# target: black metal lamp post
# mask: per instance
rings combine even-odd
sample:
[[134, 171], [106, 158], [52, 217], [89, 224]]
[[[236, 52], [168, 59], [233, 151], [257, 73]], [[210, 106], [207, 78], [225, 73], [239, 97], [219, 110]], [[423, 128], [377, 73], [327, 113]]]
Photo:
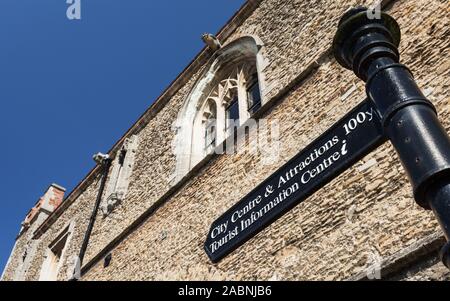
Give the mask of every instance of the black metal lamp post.
[[[398, 23], [389, 15], [382, 13], [379, 19], [369, 18], [366, 7], [357, 7], [346, 13], [342, 18], [333, 44], [334, 54], [339, 63], [346, 68], [353, 70], [358, 77], [366, 82], [366, 91], [381, 117], [385, 133], [394, 146], [411, 181], [417, 203], [425, 209], [433, 210], [445, 234], [447, 241], [450, 240], [450, 140], [445, 130], [437, 118], [436, 110], [432, 103], [424, 96], [414, 80], [413, 76], [406, 66], [399, 64], [399, 55], [398, 48], [400, 41], [400, 29]], [[444, 264], [450, 269], [450, 243], [447, 243], [441, 253]]]

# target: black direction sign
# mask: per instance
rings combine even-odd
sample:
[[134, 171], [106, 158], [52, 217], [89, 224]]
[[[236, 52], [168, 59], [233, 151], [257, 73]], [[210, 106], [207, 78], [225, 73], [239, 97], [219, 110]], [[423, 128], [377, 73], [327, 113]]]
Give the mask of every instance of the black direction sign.
[[252, 191], [213, 223], [204, 246], [206, 253], [213, 262], [217, 262], [229, 254], [290, 210], [303, 201], [387, 140], [383, 134], [379, 116], [371, 102], [366, 99], [342, 119]]

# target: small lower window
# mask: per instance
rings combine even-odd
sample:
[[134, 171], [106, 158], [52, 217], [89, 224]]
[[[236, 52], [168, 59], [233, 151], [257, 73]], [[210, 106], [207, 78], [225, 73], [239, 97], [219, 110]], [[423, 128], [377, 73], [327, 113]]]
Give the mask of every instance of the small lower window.
[[63, 231], [63, 232], [49, 247], [47, 253], [47, 257], [41, 272], [40, 281], [56, 281], [61, 263], [63, 252], [65, 250], [68, 238], [70, 233], [68, 228]]

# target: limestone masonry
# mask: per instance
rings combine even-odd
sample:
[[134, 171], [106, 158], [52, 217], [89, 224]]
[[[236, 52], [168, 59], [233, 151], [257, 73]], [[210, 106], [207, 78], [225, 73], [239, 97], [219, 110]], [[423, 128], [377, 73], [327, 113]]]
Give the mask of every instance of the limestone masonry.
[[[393, 147], [387, 142], [217, 264], [210, 261], [202, 246], [214, 221], [366, 98], [364, 83], [351, 72], [343, 69], [334, 59], [330, 49], [339, 19], [349, 8], [358, 5], [370, 6], [374, 2], [354, 0], [248, 0], [217, 35], [204, 38], [208, 44], [187, 67], [108, 153], [112, 161], [80, 272], [80, 280], [358, 280], [377, 278], [399, 280], [450, 280], [450, 272], [439, 260], [438, 253], [445, 240], [433, 214], [416, 206], [411, 187]], [[1, 280], [71, 280], [76, 274], [79, 255], [101, 184], [102, 170], [98, 164], [70, 194], [56, 184], [52, 184], [25, 218]], [[400, 50], [402, 62], [409, 67], [426, 95], [437, 108], [440, 120], [450, 135], [450, 3], [446, 0], [383, 0], [383, 9], [399, 22], [402, 32]], [[239, 119], [240, 130], [236, 142], [230, 143], [229, 119]], [[313, 150], [308, 160], [314, 160], [338, 142], [331, 140], [321, 149]], [[301, 165], [280, 180], [288, 182], [290, 177], [304, 169]], [[212, 151], [223, 146], [232, 148], [236, 151], [219, 153]]]

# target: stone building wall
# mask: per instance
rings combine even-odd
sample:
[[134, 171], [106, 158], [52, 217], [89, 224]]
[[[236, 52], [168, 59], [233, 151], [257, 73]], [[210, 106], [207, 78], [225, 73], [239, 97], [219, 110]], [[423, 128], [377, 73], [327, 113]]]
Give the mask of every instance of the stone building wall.
[[96, 243], [87, 250], [86, 260], [91, 259], [119, 234], [165, 194], [171, 187], [169, 180], [174, 172], [175, 168], [176, 159], [172, 149], [172, 141], [174, 138], [174, 132], [171, 127], [176, 118], [184, 99], [189, 92], [198, 76], [196, 73], [190, 81], [171, 98], [169, 102], [148, 124], [139, 134], [139, 145], [136, 153], [135, 164], [130, 179], [130, 185], [123, 203], [112, 214], [104, 219], [100, 211], [92, 235], [92, 240]]
[[[246, 35], [258, 35], [266, 46], [265, 53], [269, 62], [265, 74], [269, 87], [273, 87], [266, 97], [275, 96], [312, 64], [321, 64], [304, 81], [298, 84], [263, 117], [272, 120], [281, 120], [282, 159], [272, 167], [260, 164], [262, 157], [243, 153], [236, 156], [222, 156], [212, 161], [163, 206], [152, 215], [114, 250], [112, 265], [105, 269], [100, 264], [86, 274], [85, 279], [120, 279], [126, 274], [128, 279], [315, 279], [345, 279], [370, 267], [374, 258], [380, 261], [406, 248], [417, 240], [440, 230], [432, 214], [416, 207], [408, 181], [392, 147], [386, 144], [319, 192], [216, 266], [210, 264], [203, 250], [203, 242], [213, 221], [268, 176], [364, 98], [363, 84], [358, 82], [352, 73], [342, 69], [327, 52], [338, 20], [347, 7], [339, 2], [320, 2], [311, 10], [311, 2], [298, 1], [264, 1], [261, 5], [229, 40]], [[446, 77], [448, 77], [448, 56], [441, 55], [448, 47], [448, 19], [445, 12], [446, 3], [442, 1], [397, 1], [387, 8], [399, 21], [404, 35], [401, 47], [403, 61], [411, 67], [421, 85], [438, 108], [441, 119], [449, 130], [448, 116], [449, 112]], [[312, 14], [311, 21], [295, 22], [295, 16], [302, 13], [306, 15]], [[358, 88], [343, 102], [341, 98], [354, 85]], [[376, 165], [364, 170], [364, 163], [376, 160]]]
[[[358, 4], [371, 4], [373, 1], [263, 0], [251, 14], [223, 43], [227, 44], [243, 36], [257, 36], [264, 44], [262, 52], [266, 61], [262, 74], [266, 82], [263, 94], [270, 107], [261, 117], [279, 123], [281, 150], [277, 162], [269, 165], [264, 163], [264, 153], [251, 153], [247, 142], [237, 155], [214, 156], [189, 179], [174, 188], [169, 181], [175, 169], [175, 157], [172, 151], [174, 133], [172, 126], [185, 99], [204, 70], [208, 55], [183, 84], [137, 134], [139, 143], [127, 195], [121, 205], [105, 218], [99, 212], [85, 259], [89, 266], [82, 280], [264, 280], [347, 279], [406, 249], [420, 239], [441, 232], [432, 214], [421, 209], [415, 204], [409, 183], [391, 145], [385, 144], [318, 192], [217, 265], [211, 264], [202, 247], [212, 222], [365, 98], [364, 84], [337, 64], [329, 51], [338, 20], [347, 9]], [[411, 68], [419, 84], [437, 107], [442, 121], [450, 134], [449, 77], [450, 70], [448, 1], [442, 0], [418, 1], [392, 0], [385, 9], [399, 21], [403, 36], [400, 48], [403, 62]], [[25, 279], [37, 279], [47, 247], [70, 221], [75, 221], [75, 230], [66, 253], [68, 257], [78, 253], [98, 190], [99, 174], [86, 189], [39, 238], [35, 258]], [[448, 272], [438, 263], [417, 272], [414, 277], [445, 279]], [[28, 238], [18, 239], [14, 257], [19, 255]], [[112, 251], [111, 265], [104, 269], [101, 258]], [[59, 272], [59, 280], [66, 280], [70, 261]], [[10, 263], [3, 279], [10, 280], [16, 266]]]
[[15, 245], [13, 251], [14, 256], [11, 256], [9, 262], [9, 269], [6, 269], [3, 276], [16, 281], [25, 279], [25, 276], [28, 272], [31, 267], [32, 269], [37, 258], [36, 255], [39, 243], [39, 241], [32, 241], [32, 231], [36, 228], [38, 224], [43, 222], [48, 216], [47, 214], [43, 214], [36, 217], [35, 223], [24, 234], [23, 232], [21, 239], [18, 240]]
[[[46, 232], [37, 238], [34, 234], [38, 227], [29, 228], [24, 235], [19, 236], [12, 254], [13, 259], [6, 267], [2, 280], [39, 280], [41, 269], [45, 260], [46, 252], [50, 244], [57, 238], [58, 234], [73, 223], [73, 232], [69, 241], [64, 255], [62, 259], [63, 264], [59, 271], [58, 276], [58, 280], [69, 280], [75, 263], [73, 257], [78, 255], [83, 238], [87, 228], [89, 219], [92, 212], [97, 192], [99, 188], [99, 178], [97, 177], [85, 191], [81, 192], [74, 205], [68, 207], [58, 218]], [[31, 243], [35, 247], [32, 254], [33, 259], [26, 272], [17, 279], [14, 275], [20, 265], [21, 255]], [[42, 224], [42, 221], [36, 225]]]

